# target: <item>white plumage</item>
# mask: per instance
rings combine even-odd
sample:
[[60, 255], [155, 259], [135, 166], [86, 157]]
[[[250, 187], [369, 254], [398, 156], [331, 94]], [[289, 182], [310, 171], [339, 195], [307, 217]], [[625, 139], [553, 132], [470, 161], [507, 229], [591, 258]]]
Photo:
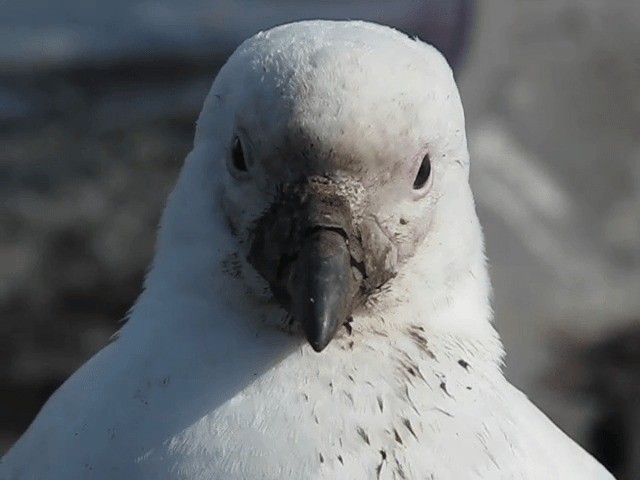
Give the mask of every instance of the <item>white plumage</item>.
[[[6, 479], [336, 479], [611, 479], [607, 471], [559, 430], [501, 375], [502, 345], [491, 324], [490, 285], [483, 250], [483, 239], [468, 181], [469, 165], [462, 108], [451, 70], [436, 49], [388, 28], [365, 23], [312, 21], [285, 25], [257, 35], [240, 46], [218, 75], [200, 116], [194, 145], [163, 215], [155, 258], [143, 291], [119, 337], [79, 370], [51, 398], [32, 425], [3, 460], [0, 471]], [[272, 295], [272, 288], [247, 261], [257, 223], [285, 185], [313, 176], [331, 179], [331, 190], [348, 204], [365, 259], [378, 258], [394, 276], [371, 292], [321, 353], [315, 353]], [[425, 187], [413, 188], [414, 179], [425, 155], [430, 158], [431, 174]], [[247, 171], [233, 164], [234, 137], [241, 139]]]

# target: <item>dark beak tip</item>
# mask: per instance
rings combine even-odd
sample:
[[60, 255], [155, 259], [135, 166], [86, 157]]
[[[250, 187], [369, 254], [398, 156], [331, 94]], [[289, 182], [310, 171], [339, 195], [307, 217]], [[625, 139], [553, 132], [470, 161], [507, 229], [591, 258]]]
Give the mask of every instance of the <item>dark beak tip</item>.
[[306, 331], [306, 337], [307, 341], [314, 351], [319, 353], [323, 351], [329, 344], [333, 340], [335, 332], [333, 328], [324, 330], [314, 329], [311, 331]]
[[328, 344], [329, 343], [322, 343], [312, 342], [310, 341], [309, 343], [313, 349], [316, 353], [320, 353], [325, 349]]

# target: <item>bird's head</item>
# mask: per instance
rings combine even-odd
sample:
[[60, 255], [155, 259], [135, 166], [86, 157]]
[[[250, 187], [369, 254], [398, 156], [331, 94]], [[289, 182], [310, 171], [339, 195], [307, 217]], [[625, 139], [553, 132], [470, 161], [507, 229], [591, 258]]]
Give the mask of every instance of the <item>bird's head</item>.
[[311, 346], [319, 352], [332, 340], [337, 328], [374, 292], [401, 272], [404, 264], [430, 239], [429, 257], [443, 268], [450, 268], [460, 252], [447, 251], [460, 245], [442, 246], [442, 235], [466, 235], [455, 226], [468, 219], [450, 218], [448, 228], [442, 218], [454, 213], [456, 203], [469, 203], [468, 160], [462, 107], [451, 71], [443, 57], [432, 47], [386, 27], [359, 22], [313, 22], [287, 24], [257, 35], [244, 42], [222, 68], [207, 99], [197, 127], [195, 150], [206, 153], [222, 184], [222, 203], [228, 226], [239, 243], [242, 256], [268, 287], [272, 296], [301, 325]]

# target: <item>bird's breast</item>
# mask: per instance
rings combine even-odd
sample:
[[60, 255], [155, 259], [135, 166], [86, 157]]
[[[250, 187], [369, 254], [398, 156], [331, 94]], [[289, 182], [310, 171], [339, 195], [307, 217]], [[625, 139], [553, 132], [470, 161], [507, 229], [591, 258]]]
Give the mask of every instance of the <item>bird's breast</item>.
[[375, 341], [365, 343], [345, 335], [318, 355], [305, 345], [175, 437], [169, 454], [187, 464], [207, 451], [211, 464], [226, 473], [222, 478], [293, 478], [378, 478], [412, 478], [433, 472], [444, 447], [473, 426], [473, 422], [459, 422], [456, 418], [472, 400], [477, 382], [469, 371], [469, 364], [454, 362], [450, 359], [439, 359], [415, 338], [411, 340], [413, 347], [406, 350], [394, 346], [383, 335]]

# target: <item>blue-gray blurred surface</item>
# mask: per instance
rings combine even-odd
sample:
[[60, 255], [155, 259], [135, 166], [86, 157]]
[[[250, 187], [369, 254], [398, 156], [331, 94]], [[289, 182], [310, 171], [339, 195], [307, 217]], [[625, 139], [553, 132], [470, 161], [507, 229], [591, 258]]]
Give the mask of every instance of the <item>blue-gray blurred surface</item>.
[[454, 51], [460, 35], [459, 26], [461, 12], [473, 3], [468, 0], [433, 0], [425, 2], [407, 2], [387, 0], [312, 1], [280, 0], [266, 1], [262, 0], [113, 0], [109, 2], [70, 0], [26, 0], [22, 2], [3, 2], [0, 6], [0, 65], [25, 68], [35, 68], [42, 66], [113, 62], [126, 57], [155, 57], [200, 55], [212, 52], [218, 53], [232, 50], [244, 39], [260, 30], [294, 20], [319, 18], [330, 19], [364, 19], [401, 27], [406, 31], [435, 41], [448, 53]]

